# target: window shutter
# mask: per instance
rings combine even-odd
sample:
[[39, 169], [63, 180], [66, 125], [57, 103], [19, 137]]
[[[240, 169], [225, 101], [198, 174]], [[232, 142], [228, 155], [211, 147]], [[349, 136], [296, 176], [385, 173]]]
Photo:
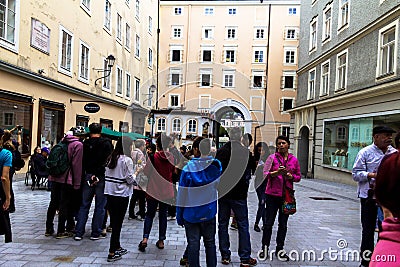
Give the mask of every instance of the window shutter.
[[184, 51], [182, 50], [180, 50], [180, 62], [183, 62], [183, 57]]
[[221, 61], [223, 64], [226, 60], [225, 59], [226, 50], [223, 50], [223, 52], [221, 56]]
[[201, 85], [202, 78], [201, 80], [201, 74], [198, 74], [198, 79], [197, 86], [200, 87]]
[[213, 84], [213, 74], [210, 74], [210, 85], [212, 88]]
[[285, 88], [285, 76], [281, 76], [281, 89]]
[[284, 100], [281, 98], [280, 100], [279, 111], [282, 112], [283, 110], [283, 104]]
[[179, 86], [181, 86], [183, 82], [183, 74], [179, 74]]
[[172, 74], [169, 74], [167, 82], [167, 85], [170, 86], [172, 85]]
[[283, 32], [283, 39], [285, 40], [286, 39], [287, 29], [284, 29]]
[[171, 59], [172, 55], [171, 57], [172, 51], [171, 49], [167, 55], [167, 62], [171, 62]]
[[297, 89], [297, 76], [294, 76], [293, 81], [293, 88], [296, 89]]

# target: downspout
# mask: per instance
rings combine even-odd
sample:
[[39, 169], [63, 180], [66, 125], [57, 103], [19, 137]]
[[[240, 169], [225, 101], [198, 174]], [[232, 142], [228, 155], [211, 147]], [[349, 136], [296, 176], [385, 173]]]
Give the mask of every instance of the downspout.
[[189, 40], [191, 24], [191, 13], [192, 5], [189, 4], [188, 13], [187, 24], [188, 22], [186, 41], [186, 49], [182, 50], [185, 51], [186, 51], [185, 60], [185, 77], [183, 97], [183, 103], [181, 106], [181, 107], [185, 107], [186, 99], [187, 86], [188, 72], [188, 55], [190, 50], [189, 49], [189, 44], [190, 44]]
[[[266, 62], [266, 66], [265, 68], [266, 72], [266, 76], [264, 92], [264, 107], [263, 122], [262, 124], [255, 127], [254, 140], [254, 144], [257, 144], [257, 130], [262, 127], [266, 125], [266, 116], [267, 98], [268, 78], [269, 65], [270, 39], [270, 34], [271, 14], [271, 4], [268, 4], [268, 22], [267, 26], [268, 30], [267, 39], [267, 47]], [[261, 0], [261, 4], [263, 1]]]
[[[156, 94], [156, 98], [155, 109], [158, 110], [159, 84], [159, 54], [160, 42], [159, 38], [160, 34], [160, 0], [158, 0], [157, 15], [158, 16], [157, 21], [157, 50], [156, 69], [156, 89], [157, 87]], [[153, 124], [150, 126], [153, 127]]]
[[312, 155], [311, 178], [312, 178], [316, 177], [314, 175], [315, 169], [314, 171], [315, 159], [315, 153], [316, 143], [315, 145], [316, 139], [316, 132], [317, 114], [317, 108], [315, 105], [313, 108], [314, 112], [313, 133], [313, 144]]

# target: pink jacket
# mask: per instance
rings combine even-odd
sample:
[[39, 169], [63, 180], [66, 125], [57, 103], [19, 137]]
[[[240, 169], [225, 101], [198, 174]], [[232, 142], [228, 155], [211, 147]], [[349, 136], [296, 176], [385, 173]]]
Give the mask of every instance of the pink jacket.
[[400, 219], [386, 218], [382, 224], [383, 231], [379, 235], [379, 240], [376, 246], [372, 255], [369, 267], [379, 267], [383, 266], [388, 267], [396, 267], [400, 266]]
[[289, 153], [287, 161], [285, 161], [283, 157], [278, 153], [274, 153], [269, 156], [265, 162], [263, 170], [264, 178], [267, 179], [267, 185], [265, 193], [269, 195], [275, 196], [282, 197], [283, 189], [283, 185], [284, 177], [280, 175], [273, 177], [269, 173], [278, 170], [281, 165], [285, 166], [293, 176], [293, 180], [286, 179], [286, 186], [293, 189], [293, 182], [299, 182], [301, 178], [300, 167], [298, 161], [296, 157]]
[[72, 166], [64, 174], [57, 176], [49, 176], [48, 180], [60, 183], [66, 183], [70, 185], [73, 185], [74, 189], [79, 189], [81, 185], [82, 173], [83, 146], [83, 142], [80, 142], [78, 138], [71, 135], [67, 135], [62, 139], [69, 143], [68, 148], [68, 157]]

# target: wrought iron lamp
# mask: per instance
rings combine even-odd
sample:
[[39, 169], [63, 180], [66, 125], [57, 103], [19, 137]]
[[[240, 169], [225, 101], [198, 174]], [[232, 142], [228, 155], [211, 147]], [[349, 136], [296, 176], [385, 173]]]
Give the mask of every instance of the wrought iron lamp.
[[104, 72], [104, 76], [101, 77], [96, 79], [95, 82], [95, 86], [97, 85], [97, 81], [107, 77], [111, 74], [111, 71], [115, 61], [115, 57], [114, 56], [110, 54], [106, 59], [107, 63], [106, 64], [107, 69], [94, 69], [97, 70], [99, 72]]

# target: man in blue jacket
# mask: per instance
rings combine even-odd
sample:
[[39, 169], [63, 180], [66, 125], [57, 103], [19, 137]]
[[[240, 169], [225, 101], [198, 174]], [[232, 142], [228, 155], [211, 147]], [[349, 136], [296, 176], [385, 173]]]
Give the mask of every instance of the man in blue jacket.
[[217, 202], [218, 194], [217, 189], [222, 169], [221, 162], [210, 156], [211, 148], [211, 141], [202, 137], [197, 137], [193, 144], [194, 158], [183, 168], [180, 179], [177, 200], [177, 223], [182, 226], [184, 225], [188, 244], [187, 248], [188, 262], [190, 267], [199, 267], [200, 238], [203, 237], [206, 255], [206, 265], [209, 267], [215, 267], [217, 263], [215, 239], [216, 229], [216, 222]]

